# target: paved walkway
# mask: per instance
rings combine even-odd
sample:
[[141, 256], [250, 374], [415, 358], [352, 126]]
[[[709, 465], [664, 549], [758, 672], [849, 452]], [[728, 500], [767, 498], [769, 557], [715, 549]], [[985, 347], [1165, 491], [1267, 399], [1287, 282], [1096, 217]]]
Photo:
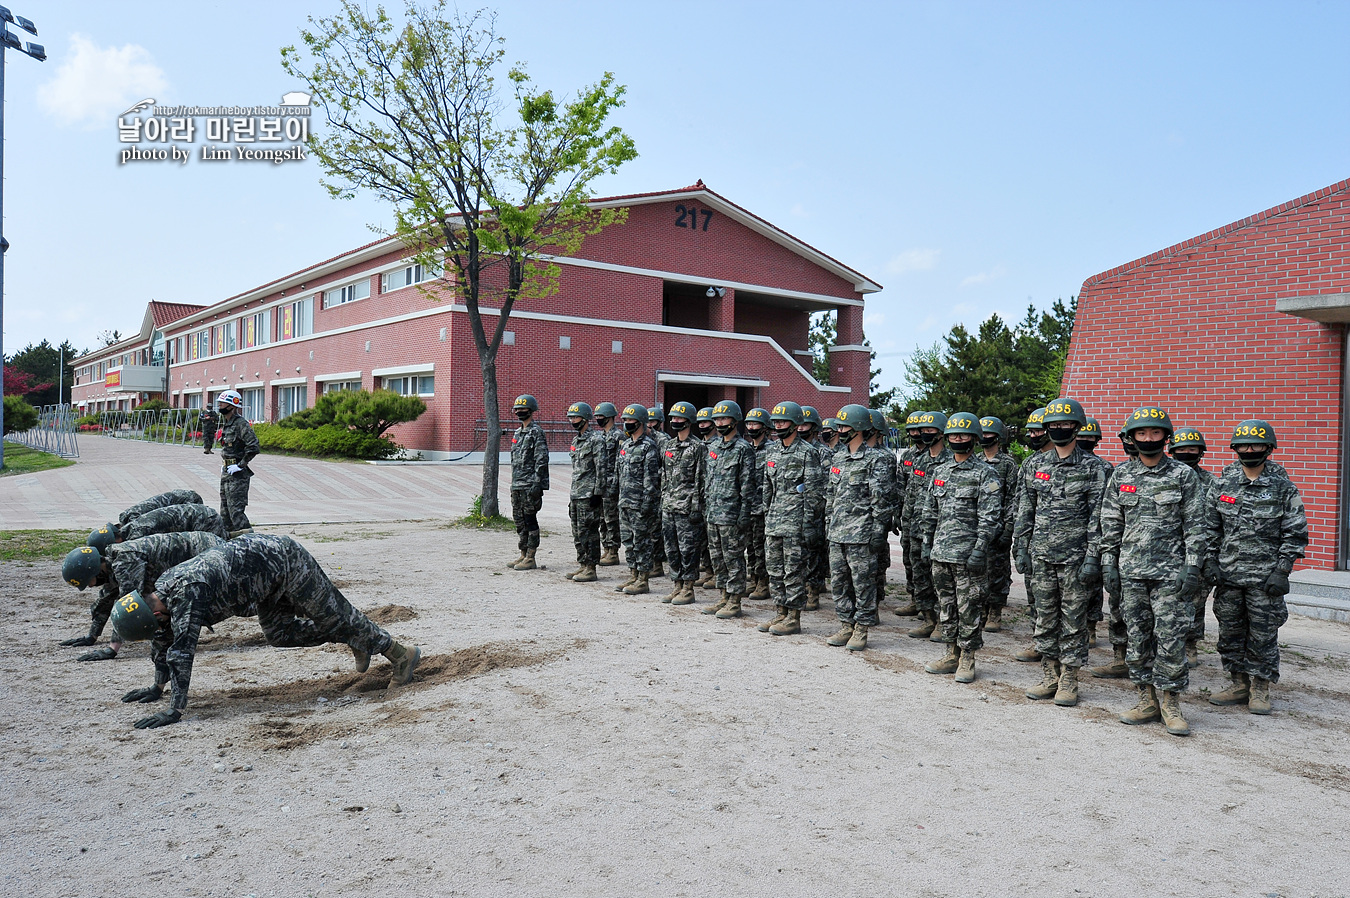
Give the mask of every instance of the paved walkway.
[[[328, 461], [264, 454], [255, 460], [248, 513], [254, 525], [330, 522], [364, 522], [458, 518], [466, 514], [473, 500], [481, 491], [481, 467], [438, 463], [387, 465]], [[219, 453], [207, 457], [200, 449], [82, 435], [77, 465], [26, 475], [11, 475], [0, 479], [0, 529], [91, 529], [143, 498], [175, 487], [198, 490], [207, 504], [219, 507]], [[551, 467], [552, 489], [546, 495], [540, 523], [556, 532], [570, 532], [566, 506], [571, 470], [566, 466]], [[502, 512], [509, 516], [509, 466], [503, 466], [500, 492]]]

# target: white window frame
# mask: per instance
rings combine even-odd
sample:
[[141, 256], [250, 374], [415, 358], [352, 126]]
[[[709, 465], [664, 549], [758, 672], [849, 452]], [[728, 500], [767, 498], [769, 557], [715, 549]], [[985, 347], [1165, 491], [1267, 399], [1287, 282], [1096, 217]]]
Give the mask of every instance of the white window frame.
[[239, 391], [243, 400], [243, 414], [246, 420], [254, 423], [265, 421], [265, 389], [261, 387], [243, 389]]
[[[401, 395], [413, 395], [421, 397], [429, 397], [434, 396], [434, 372], [429, 371], [409, 374], [386, 376], [382, 381], [383, 388]], [[424, 386], [430, 386], [429, 390], [423, 391]]]
[[354, 392], [362, 389], [362, 382], [359, 380], [331, 381], [322, 381], [322, 394], [326, 394], [345, 391], [350, 391]]
[[[276, 391], [275, 420], [279, 422], [290, 415], [309, 408], [307, 384], [301, 383], [274, 387]], [[295, 407], [297, 395], [303, 403], [299, 408]]]
[[429, 269], [419, 263], [411, 263], [381, 274], [381, 293], [388, 293], [403, 289], [441, 276], [441, 271]]
[[323, 308], [326, 309], [351, 302], [369, 298], [370, 294], [370, 280], [369, 277], [355, 281], [330, 289], [323, 291]]

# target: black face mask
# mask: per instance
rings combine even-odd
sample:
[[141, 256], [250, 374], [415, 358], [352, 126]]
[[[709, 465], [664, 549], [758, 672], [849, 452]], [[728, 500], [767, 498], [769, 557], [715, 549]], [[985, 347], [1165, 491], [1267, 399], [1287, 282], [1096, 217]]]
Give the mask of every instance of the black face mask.
[[848, 429], [839, 429], [837, 432], [839, 439], [841, 443], [850, 443], [856, 432]]
[[705, 437], [710, 434], [713, 428], [710, 422], [701, 422], [697, 424], [697, 431], [699, 435]]
[[983, 434], [980, 441], [982, 445], [987, 448], [991, 448], [998, 445], [1000, 442], [1000, 438], [998, 434], [994, 433]]
[[602, 429], [606, 427], [610, 419], [609, 418], [597, 416], [595, 420], [597, 427]]
[[633, 420], [626, 420], [624, 423], [624, 429], [626, 432], [631, 434], [636, 432], [640, 426], [638, 422]]
[[784, 440], [795, 433], [795, 426], [788, 422], [784, 422], [784, 426], [780, 427], [775, 427], [774, 431], [780, 440]]
[[1172, 453], [1173, 458], [1178, 461], [1192, 466], [1196, 465], [1200, 462], [1202, 455], [1200, 451], [1178, 451]]
[[729, 424], [715, 425], [715, 428], [718, 433], [724, 437], [732, 433], [735, 428], [734, 423], [727, 423]]
[[529, 409], [522, 408], [515, 410], [516, 417], [522, 421], [528, 419], [532, 413]]
[[569, 422], [574, 429], [580, 434], [586, 426], [586, 422], [583, 418], [575, 421]]
[[746, 426], [745, 431], [747, 438], [754, 440], [759, 439], [764, 433], [764, 428], [761, 426]]
[[1076, 431], [1072, 426], [1068, 427], [1053, 427], [1047, 428], [1047, 433], [1050, 440], [1057, 446], [1067, 446], [1075, 441]]
[[831, 430], [822, 430], [820, 435], [823, 441], [833, 441], [837, 435], [835, 431]]
[[908, 437], [912, 445], [916, 448], [926, 445], [923, 440], [921, 433], [916, 431], [914, 432], [909, 432]]
[[676, 421], [672, 420], [668, 426], [670, 433], [677, 435], [688, 429], [690, 425], [687, 420], [682, 420]]
[[1024, 439], [1024, 443], [1032, 449], [1038, 451], [1045, 447], [1049, 441], [1049, 437], [1043, 432], [1038, 435], [1027, 434]]
[[1136, 437], [1132, 440], [1140, 455], [1151, 457], [1161, 454], [1166, 446], [1167, 442], [1166, 438], [1154, 441], [1149, 441], [1141, 440]]
[[939, 433], [920, 433], [920, 440], [924, 446], [930, 447], [937, 443], [942, 439], [942, 435]]
[[974, 441], [973, 437], [966, 437], [959, 440], [948, 438], [947, 442], [952, 451], [957, 454], [968, 454], [974, 449]]
[[1244, 467], [1258, 467], [1266, 461], [1270, 454], [1271, 450], [1269, 446], [1260, 446], [1258, 451], [1237, 452], [1238, 457]]
[[1077, 439], [1077, 445], [1082, 451], [1095, 454], [1095, 449], [1099, 441], [1095, 439]]

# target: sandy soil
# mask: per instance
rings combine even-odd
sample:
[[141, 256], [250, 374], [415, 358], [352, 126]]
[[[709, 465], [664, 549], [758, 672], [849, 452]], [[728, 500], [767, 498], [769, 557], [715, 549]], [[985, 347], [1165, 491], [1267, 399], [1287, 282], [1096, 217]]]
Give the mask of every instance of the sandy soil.
[[265, 645], [254, 620], [233, 620], [203, 638], [185, 722], [160, 731], [133, 730], [146, 706], [120, 704], [119, 695], [153, 680], [145, 645], [129, 647], [117, 661], [83, 665], [56, 641], [87, 628], [86, 597], [60, 582], [56, 563], [0, 568], [3, 722], [9, 760], [0, 775], [4, 895], [715, 895], [1172, 895], [1329, 896], [1350, 893], [1350, 861], [1341, 846], [1350, 798], [1350, 627], [1296, 620], [1273, 717], [1208, 706], [1201, 691], [1223, 685], [1212, 644], [1184, 702], [1194, 736], [1169, 738], [1160, 727], [1124, 728], [1113, 716], [1134, 700], [1127, 682], [1085, 679], [1081, 706], [1066, 710], [1023, 698], [1039, 671], [1010, 657], [1029, 637], [1020, 613], [1011, 632], [990, 635], [973, 686], [922, 673], [940, 646], [903, 637], [903, 621], [888, 612], [863, 657], [824, 645], [835, 621], [829, 610], [805, 614], [803, 636], [774, 638], [753, 629], [771, 608], [751, 602], [746, 620], [721, 621], [647, 597], [616, 596], [620, 568], [601, 569], [609, 583], [570, 584], [570, 541], [551, 534], [539, 555], [552, 570], [502, 571], [514, 552], [514, 535], [408, 524], [302, 528], [296, 533], [356, 604], [426, 652], [414, 683], [391, 692], [383, 659], [358, 675], [344, 646], [280, 651]]

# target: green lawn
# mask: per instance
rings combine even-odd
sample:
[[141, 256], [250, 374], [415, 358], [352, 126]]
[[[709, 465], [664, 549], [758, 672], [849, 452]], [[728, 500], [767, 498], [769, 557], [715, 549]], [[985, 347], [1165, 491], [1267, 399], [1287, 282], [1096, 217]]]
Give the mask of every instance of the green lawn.
[[35, 450], [9, 441], [4, 441], [4, 464], [0, 471], [0, 476], [30, 473], [69, 466], [75, 464], [74, 460]]
[[59, 530], [0, 530], [0, 561], [36, 561], [61, 559], [73, 549], [86, 543], [89, 531]]

